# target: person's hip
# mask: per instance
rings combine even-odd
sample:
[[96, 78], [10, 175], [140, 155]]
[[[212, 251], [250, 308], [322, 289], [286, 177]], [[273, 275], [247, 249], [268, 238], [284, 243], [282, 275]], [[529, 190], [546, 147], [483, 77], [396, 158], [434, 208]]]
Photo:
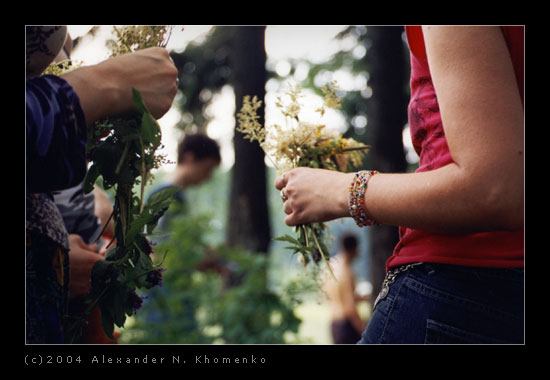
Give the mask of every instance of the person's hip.
[[468, 267], [440, 264], [424, 263], [397, 274], [394, 280], [389, 286], [389, 292], [377, 303], [367, 329], [364, 333], [360, 343], [396, 343], [413, 344], [434, 343], [438, 344], [477, 343], [524, 343], [524, 276], [523, 269], [505, 269]]

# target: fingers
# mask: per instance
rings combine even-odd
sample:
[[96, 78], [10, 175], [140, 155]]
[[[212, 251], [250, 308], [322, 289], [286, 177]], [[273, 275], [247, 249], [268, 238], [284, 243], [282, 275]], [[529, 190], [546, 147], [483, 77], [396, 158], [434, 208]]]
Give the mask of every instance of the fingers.
[[105, 256], [109, 249], [106, 247], [110, 247], [109, 248], [114, 246], [113, 244], [117, 245], [116, 244], [116, 242], [112, 242], [112, 240], [115, 238], [109, 239], [104, 236], [105, 242], [99, 252], [100, 256], [105, 257]]
[[103, 248], [98, 252], [100, 257], [105, 258], [105, 256], [108, 250]]
[[100, 260], [104, 260], [104, 256], [100, 254], [98, 254], [94, 252], [94, 254], [89, 256], [90, 261], [93, 265], [94, 263]]
[[141, 50], [129, 54], [130, 63], [134, 63], [133, 74], [135, 77], [128, 79], [129, 84], [140, 91], [147, 107], [151, 113], [157, 120], [168, 112], [172, 104], [178, 88], [178, 70], [168, 52], [165, 48], [159, 47], [152, 47]]
[[283, 210], [287, 216], [285, 219], [285, 223], [289, 226], [293, 226], [304, 223], [302, 210], [299, 205], [299, 200], [296, 199], [296, 194], [293, 194], [292, 189], [285, 195], [289, 197], [284, 201], [283, 206]]
[[276, 178], [275, 183], [275, 188], [281, 191], [281, 197], [283, 201], [283, 211], [288, 215], [285, 219], [285, 223], [290, 226], [295, 226], [293, 225], [299, 224], [298, 213], [296, 207], [296, 203], [295, 194], [292, 184], [288, 187], [288, 182], [293, 175], [294, 169], [288, 172], [287, 172]]
[[70, 234], [69, 237], [69, 242], [71, 246], [80, 247], [84, 248], [85, 244], [81, 237], [78, 235], [74, 234]]
[[70, 234], [69, 237], [69, 241], [71, 246], [75, 248], [80, 248], [85, 250], [97, 252], [98, 247], [97, 244], [93, 243], [94, 244], [88, 244], [83, 241], [82, 237], [76, 234]]
[[304, 224], [305, 223], [301, 221], [299, 217], [299, 213], [295, 212], [293, 212], [285, 218], [285, 224], [288, 226], [295, 226], [300, 224]]
[[275, 182], [275, 186], [277, 190], [281, 190], [286, 186], [287, 182], [287, 177], [288, 173], [285, 173], [280, 176], [276, 178]]

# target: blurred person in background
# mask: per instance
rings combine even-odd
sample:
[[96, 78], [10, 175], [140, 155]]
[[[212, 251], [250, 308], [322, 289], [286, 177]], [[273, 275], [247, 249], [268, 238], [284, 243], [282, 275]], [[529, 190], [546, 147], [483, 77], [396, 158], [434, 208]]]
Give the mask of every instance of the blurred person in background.
[[[211, 178], [214, 169], [218, 167], [221, 161], [220, 149], [218, 143], [206, 135], [201, 133], [186, 135], [179, 143], [177, 149], [177, 160], [175, 169], [169, 173], [166, 180], [152, 191], [149, 197], [155, 193], [166, 188], [175, 186], [179, 188], [175, 194], [174, 199], [176, 206], [172, 206], [173, 210], [178, 208], [177, 212], [183, 212], [178, 207], [186, 207], [185, 191], [188, 187], [200, 185]], [[159, 222], [159, 229], [166, 225], [169, 215], [165, 214]]]
[[340, 242], [341, 248], [338, 254], [331, 258], [330, 264], [338, 281], [337, 283], [331, 276], [326, 276], [324, 283], [324, 290], [327, 296], [329, 305], [331, 312], [331, 333], [334, 344], [355, 344], [359, 341], [362, 332], [365, 328], [366, 324], [361, 318], [357, 309], [357, 299], [355, 291], [355, 277], [353, 271], [352, 264], [358, 254], [358, 239], [353, 235], [346, 235], [342, 237]]
[[[170, 225], [172, 220], [187, 213], [192, 205], [188, 204], [185, 194], [185, 190], [193, 186], [197, 186], [210, 179], [215, 168], [219, 166], [221, 159], [219, 144], [204, 133], [188, 134], [179, 143], [177, 149], [177, 161], [175, 169], [169, 173], [166, 180], [158, 186], [149, 194], [149, 198], [156, 193], [166, 188], [177, 187], [178, 189], [173, 196], [173, 200], [169, 208], [159, 221], [157, 229], [159, 236], [153, 238], [153, 244], [161, 243], [167, 239], [170, 233]], [[159, 323], [171, 317], [165, 311], [146, 306], [154, 303], [171, 291], [165, 287], [157, 287], [150, 289], [148, 296], [144, 301], [141, 316], [148, 322]], [[216, 256], [213, 250], [211, 255], [203, 259], [198, 266], [199, 270], [215, 270], [223, 276], [229, 273], [229, 269]], [[194, 307], [192, 303], [192, 297], [182, 294], [181, 299], [183, 310], [181, 317], [188, 321], [189, 330], [193, 330], [196, 326]]]

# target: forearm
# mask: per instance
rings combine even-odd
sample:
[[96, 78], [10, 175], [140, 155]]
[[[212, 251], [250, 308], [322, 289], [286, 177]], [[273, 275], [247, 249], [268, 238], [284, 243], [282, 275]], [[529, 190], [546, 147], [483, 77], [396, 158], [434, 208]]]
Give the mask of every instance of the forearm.
[[[364, 200], [366, 215], [376, 222], [448, 234], [460, 234], [501, 230], [517, 230], [523, 228], [524, 198], [524, 113], [510, 55], [500, 29], [491, 27], [443, 27], [425, 31], [426, 49], [441, 118], [441, 127], [453, 162], [427, 172], [395, 174], [382, 173], [371, 176], [364, 195], [358, 194], [353, 199]], [[348, 197], [354, 174], [315, 169], [296, 168], [277, 178], [275, 185], [285, 200], [283, 208], [288, 226], [332, 220], [350, 215], [348, 208]]]
[[88, 124], [105, 117], [135, 110], [131, 89], [134, 88], [140, 92], [148, 109], [155, 118], [160, 118], [169, 110], [177, 90], [176, 82], [178, 71], [170, 59], [168, 52], [163, 48], [149, 48], [132, 53], [112, 58], [95, 65], [77, 69], [61, 75], [73, 87], [78, 95]]
[[88, 125], [107, 116], [121, 112], [123, 108], [117, 98], [117, 91], [116, 86], [110, 75], [99, 65], [83, 67], [66, 73], [60, 76], [64, 79], [73, 87], [78, 96]]
[[523, 222], [523, 208], [522, 173], [514, 175], [510, 172], [499, 175], [496, 167], [493, 174], [472, 172], [453, 163], [429, 172], [396, 174], [379, 174], [371, 177], [364, 197], [367, 215], [380, 223], [433, 231], [440, 233], [458, 234], [522, 228]]

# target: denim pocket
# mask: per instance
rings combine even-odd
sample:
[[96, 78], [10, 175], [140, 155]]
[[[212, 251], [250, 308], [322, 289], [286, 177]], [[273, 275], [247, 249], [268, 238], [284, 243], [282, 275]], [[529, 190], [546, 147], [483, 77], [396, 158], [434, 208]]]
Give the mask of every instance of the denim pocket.
[[458, 328], [429, 319], [428, 318], [426, 325], [425, 344], [504, 344], [505, 342], [491, 337], [485, 336]]
[[[465, 289], [465, 284], [452, 284], [453, 286], [446, 284], [437, 284], [429, 285], [412, 277], [408, 277], [404, 283], [406, 287], [423, 296], [430, 300], [429, 302], [443, 305], [448, 308], [455, 308], [457, 312], [461, 312], [467, 315], [474, 314], [497, 320], [512, 321], [519, 321], [519, 317], [506, 309], [508, 305], [506, 304], [498, 305], [492, 304], [492, 301], [487, 294], [485, 300], [477, 299], [483, 289], [477, 288]], [[460, 292], [456, 289], [459, 285], [463, 288]]]

